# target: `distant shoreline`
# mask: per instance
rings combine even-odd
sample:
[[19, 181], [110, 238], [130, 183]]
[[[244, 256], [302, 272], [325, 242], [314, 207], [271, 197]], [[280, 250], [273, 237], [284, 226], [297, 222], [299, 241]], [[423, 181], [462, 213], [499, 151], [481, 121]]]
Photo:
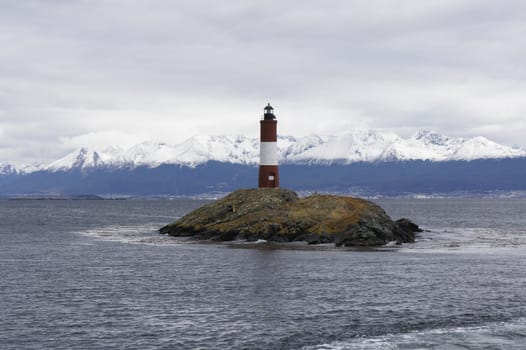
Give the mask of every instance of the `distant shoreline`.
[[20, 196], [8, 197], [3, 199], [13, 201], [26, 200], [125, 200], [130, 199], [125, 197], [104, 197], [96, 195], [78, 195], [73, 196]]
[[[522, 190], [506, 190], [484, 191], [464, 191], [442, 192], [431, 193], [409, 192], [392, 195], [379, 193], [367, 195], [337, 191], [311, 190], [301, 190], [297, 192], [300, 197], [306, 197], [315, 194], [325, 194], [358, 197], [371, 200], [386, 199], [413, 199], [417, 200], [436, 199], [503, 199], [526, 198], [526, 191]], [[86, 194], [72, 195], [50, 194], [8, 194], [0, 195], [0, 200], [199, 200], [210, 201], [219, 199], [228, 195], [233, 192], [212, 192], [190, 195], [170, 195], [160, 194], [142, 195], [112, 194]]]

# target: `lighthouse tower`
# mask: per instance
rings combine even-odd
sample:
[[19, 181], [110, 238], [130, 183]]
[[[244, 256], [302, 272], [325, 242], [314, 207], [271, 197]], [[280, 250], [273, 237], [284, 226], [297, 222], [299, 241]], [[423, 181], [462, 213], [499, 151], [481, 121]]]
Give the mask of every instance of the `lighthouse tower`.
[[273, 107], [269, 104], [264, 109], [264, 113], [263, 118], [260, 122], [260, 155], [259, 178], [259, 188], [275, 188], [279, 187], [278, 151], [277, 148], [277, 122]]

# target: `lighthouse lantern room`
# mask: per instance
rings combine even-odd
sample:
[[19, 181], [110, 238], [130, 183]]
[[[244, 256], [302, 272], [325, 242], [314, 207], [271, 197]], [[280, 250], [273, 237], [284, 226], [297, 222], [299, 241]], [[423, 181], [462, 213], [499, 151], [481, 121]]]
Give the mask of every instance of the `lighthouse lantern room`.
[[279, 187], [278, 151], [277, 148], [277, 120], [272, 106], [269, 103], [264, 109], [264, 113], [263, 118], [260, 122], [260, 155], [259, 178], [259, 188], [275, 188]]

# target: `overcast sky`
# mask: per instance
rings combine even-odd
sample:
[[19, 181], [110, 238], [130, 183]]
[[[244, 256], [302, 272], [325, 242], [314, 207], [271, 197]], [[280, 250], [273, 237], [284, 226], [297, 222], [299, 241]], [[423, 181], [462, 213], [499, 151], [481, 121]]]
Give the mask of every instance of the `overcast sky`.
[[334, 134], [358, 128], [385, 129], [406, 137], [420, 129], [430, 129], [452, 136], [468, 137], [482, 135], [503, 144], [526, 147], [526, 1], [442, 0], [248, 1], [104, 0], [0, 0], [0, 160], [19, 164], [53, 160], [80, 146], [129, 145], [150, 139], [175, 143], [194, 134], [244, 134], [256, 137], [263, 108], [268, 101], [275, 107], [279, 122], [279, 134], [300, 136], [311, 133]]

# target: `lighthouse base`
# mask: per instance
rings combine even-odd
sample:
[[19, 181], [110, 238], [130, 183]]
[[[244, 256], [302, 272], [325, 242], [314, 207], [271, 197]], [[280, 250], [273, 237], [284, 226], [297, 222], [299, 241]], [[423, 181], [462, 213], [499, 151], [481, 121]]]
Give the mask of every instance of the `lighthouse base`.
[[263, 165], [259, 167], [259, 188], [279, 188], [279, 169], [277, 165]]

